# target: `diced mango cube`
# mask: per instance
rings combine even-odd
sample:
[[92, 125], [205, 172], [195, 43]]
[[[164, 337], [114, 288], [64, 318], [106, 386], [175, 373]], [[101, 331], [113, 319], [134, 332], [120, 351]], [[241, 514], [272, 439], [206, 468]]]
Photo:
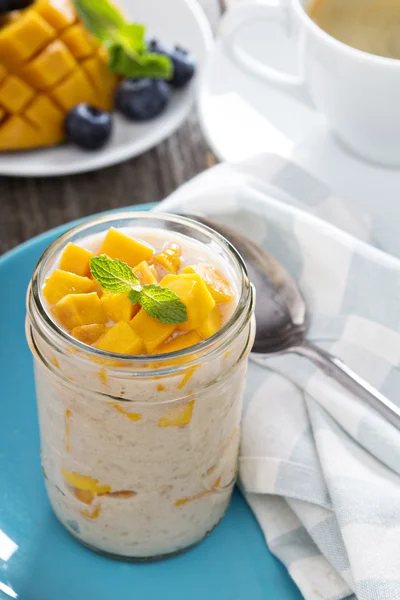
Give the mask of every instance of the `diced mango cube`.
[[105, 254], [112, 259], [118, 259], [128, 264], [133, 268], [143, 261], [148, 261], [153, 255], [153, 249], [147, 245], [130, 237], [112, 227], [108, 232], [99, 251], [99, 255]]
[[177, 326], [173, 324], [164, 324], [151, 317], [142, 309], [141, 309], [135, 317], [131, 320], [130, 324], [133, 329], [140, 337], [142, 339], [148, 353], [152, 353], [156, 347], [163, 343], [167, 339], [170, 337], [175, 330]]
[[147, 261], [141, 261], [133, 270], [134, 274], [139, 278], [141, 285], [152, 284], [157, 284], [158, 282], [154, 274], [154, 272], [148, 264]]
[[96, 55], [89, 58], [81, 63], [82, 66], [93, 86], [97, 92], [97, 100], [96, 105], [106, 110], [112, 110], [114, 104], [115, 88], [118, 80], [116, 74], [110, 71], [108, 67], [108, 55], [105, 51], [106, 56], [103, 59], [102, 52], [106, 48], [100, 48]]
[[71, 52], [76, 59], [83, 59], [91, 55], [97, 47], [97, 44], [95, 40], [84, 26], [80, 23], [68, 28], [61, 36], [61, 39]]
[[100, 484], [98, 479], [93, 478], [87, 475], [84, 475], [76, 472], [72, 472], [62, 467], [62, 474], [66, 482], [70, 485], [80, 490], [87, 491], [97, 494], [110, 492], [113, 489], [108, 485]]
[[36, 57], [24, 67], [23, 72], [24, 78], [33, 86], [37, 89], [46, 90], [55, 85], [60, 81], [64, 79], [77, 67], [77, 63], [65, 45], [61, 40], [55, 40], [50, 44]]
[[215, 301], [209, 291], [204, 281], [197, 273], [192, 274], [168, 275], [160, 282], [160, 285], [168, 288], [175, 292], [186, 306], [188, 317], [187, 322], [179, 324], [178, 330], [189, 330], [196, 329], [203, 324], [209, 314], [215, 306]]
[[51, 275], [47, 280], [43, 288], [43, 295], [49, 304], [55, 304], [68, 294], [80, 294], [89, 293], [95, 291], [97, 287], [97, 283], [89, 278], [80, 276], [69, 272], [57, 269]]
[[81, 69], [75, 69], [70, 75], [57, 86], [49, 91], [49, 95], [66, 111], [68, 111], [80, 103], [85, 102], [96, 106], [97, 94], [90, 82]]
[[153, 262], [158, 264], [164, 268], [170, 273], [175, 274], [177, 273], [180, 267], [181, 263], [181, 250], [179, 245], [174, 243], [170, 244], [159, 253], [155, 254], [153, 258]]
[[58, 31], [62, 30], [76, 22], [77, 17], [72, 0], [41, 0], [35, 4], [35, 10], [49, 23]]
[[35, 54], [55, 37], [56, 33], [52, 26], [33, 10], [28, 10], [22, 16], [11, 23], [6, 27], [0, 30], [0, 57], [1, 63], [7, 67], [14, 67], [27, 60]]
[[129, 322], [139, 310], [141, 306], [132, 304], [128, 297], [128, 293], [116, 293], [105, 291], [101, 297], [101, 301], [108, 318], [116, 323], [122, 321]]
[[191, 422], [194, 404], [194, 399], [188, 402], [179, 406], [168, 409], [165, 415], [159, 419], [158, 423], [158, 427], [172, 427], [183, 426], [187, 425]]
[[197, 331], [204, 340], [210, 337], [216, 333], [221, 328], [222, 322], [221, 314], [218, 306], [215, 306], [213, 310], [209, 314], [203, 324], [197, 328]]
[[65, 115], [49, 97], [45, 94], [41, 94], [36, 96], [34, 100], [29, 105], [25, 110], [25, 116], [33, 125], [42, 130], [49, 129], [53, 130], [61, 142], [65, 134], [64, 127], [64, 123]]
[[12, 113], [18, 113], [23, 109], [34, 96], [34, 90], [21, 79], [14, 76], [7, 76], [0, 87], [0, 104], [7, 110]]
[[96, 292], [84, 294], [70, 294], [61, 299], [54, 307], [54, 313], [57, 319], [61, 322], [63, 326], [70, 330], [82, 325], [97, 324], [105, 324], [107, 321], [107, 317], [97, 293]]
[[79, 246], [72, 243], [70, 243], [65, 247], [60, 260], [60, 269], [66, 271], [77, 274], [77, 275], [89, 277], [90, 273], [90, 260], [94, 255], [93, 253]]
[[80, 341], [86, 344], [91, 345], [97, 341], [100, 337], [106, 333], [107, 329], [106, 325], [102, 324], [94, 323], [95, 324], [84, 325], [73, 328], [71, 332], [71, 335]]
[[230, 301], [235, 297], [231, 287], [224, 277], [210, 264], [198, 264], [186, 267], [181, 271], [184, 273], [197, 273], [205, 282], [209, 291], [217, 303]]
[[163, 354], [167, 353], [176, 352], [195, 345], [203, 341], [203, 339], [198, 332], [194, 331], [187, 332], [189, 333], [179, 335], [173, 339], [162, 344], [155, 349], [155, 354]]
[[128, 323], [124, 322], [119, 322], [108, 330], [94, 345], [97, 348], [108, 352], [137, 355], [144, 353], [144, 348], [143, 341], [136, 332], [132, 329]]

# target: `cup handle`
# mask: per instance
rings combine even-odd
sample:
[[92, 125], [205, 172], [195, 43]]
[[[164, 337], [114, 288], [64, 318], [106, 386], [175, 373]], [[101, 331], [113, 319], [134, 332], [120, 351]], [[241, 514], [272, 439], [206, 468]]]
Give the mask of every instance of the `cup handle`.
[[307, 96], [307, 103], [311, 103], [305, 90], [303, 80], [300, 74], [296, 75], [289, 74], [264, 64], [244, 51], [237, 42], [239, 31], [253, 23], [267, 20], [283, 27], [290, 41], [292, 34], [291, 7], [287, 0], [280, 0], [278, 4], [271, 1], [252, 0], [235, 6], [226, 12], [220, 23], [220, 39], [225, 48], [226, 52], [237, 66], [250, 74], [257, 76], [281, 89], [291, 92], [299, 91], [301, 96]]

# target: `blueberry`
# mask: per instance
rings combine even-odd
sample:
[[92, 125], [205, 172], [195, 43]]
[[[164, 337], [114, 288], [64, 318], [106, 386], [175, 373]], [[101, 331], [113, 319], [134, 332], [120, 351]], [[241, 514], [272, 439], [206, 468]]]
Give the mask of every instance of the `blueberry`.
[[170, 81], [171, 85], [177, 88], [182, 88], [192, 79], [195, 73], [196, 69], [195, 63], [193, 55], [186, 50], [179, 46], [175, 46], [174, 48], [160, 44], [157, 40], [154, 39], [149, 41], [149, 50], [156, 53], [163, 54], [169, 57], [172, 61], [174, 69], [173, 77]]
[[123, 115], [132, 120], [142, 121], [151, 119], [161, 114], [168, 104], [170, 93], [168, 84], [164, 80], [143, 78], [135, 80], [131, 79], [126, 79], [121, 82], [118, 88], [116, 96], [116, 107]]
[[33, 4], [34, 0], [0, 0], [0, 14], [10, 12], [14, 10], [21, 10]]
[[65, 128], [68, 139], [80, 147], [86, 150], [96, 150], [102, 148], [110, 138], [112, 130], [112, 118], [111, 114], [85, 103], [81, 103], [67, 113], [65, 121]]

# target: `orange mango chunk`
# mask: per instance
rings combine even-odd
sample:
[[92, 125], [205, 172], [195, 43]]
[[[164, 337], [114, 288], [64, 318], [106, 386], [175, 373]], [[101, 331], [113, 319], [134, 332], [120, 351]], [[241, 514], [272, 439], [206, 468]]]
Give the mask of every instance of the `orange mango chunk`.
[[136, 332], [132, 329], [128, 323], [124, 322], [119, 322], [108, 330], [94, 345], [97, 348], [108, 352], [137, 355], [144, 353], [143, 341]]
[[145, 347], [148, 353], [152, 353], [155, 349], [158, 346], [171, 336], [177, 326], [173, 324], [164, 324], [151, 317], [150, 317], [142, 308], [135, 317], [130, 321], [130, 325], [132, 328], [143, 341]]
[[159, 419], [158, 423], [158, 427], [172, 427], [183, 426], [187, 425], [191, 422], [194, 403], [194, 399], [184, 404], [170, 409], [169, 409], [164, 416]]
[[177, 273], [180, 267], [181, 263], [181, 250], [179, 245], [174, 243], [170, 244], [159, 253], [155, 254], [153, 258], [153, 262], [158, 264], [164, 268], [168, 271], [173, 274]]
[[54, 313], [56, 317], [66, 329], [71, 330], [78, 326], [87, 325], [95, 323], [99, 324], [103, 324], [107, 322], [107, 317], [97, 294], [95, 292], [84, 294], [70, 294], [61, 299], [54, 307]]
[[128, 293], [116, 293], [105, 291], [101, 297], [101, 301], [108, 318], [116, 323], [122, 321], [129, 322], [139, 310], [141, 306], [132, 304], [128, 297]]
[[93, 478], [90, 476], [82, 474], [76, 472], [72, 472], [62, 467], [62, 474], [66, 482], [73, 487], [83, 491], [88, 491], [94, 494], [106, 493], [112, 491], [112, 488], [108, 485], [100, 484], [98, 479]]
[[99, 255], [105, 254], [112, 259], [118, 259], [126, 263], [133, 268], [143, 261], [148, 261], [152, 256], [154, 252], [152, 248], [141, 242], [130, 237], [114, 228], [110, 228], [99, 251]]
[[204, 339], [195, 331], [191, 331], [187, 333], [180, 335], [176, 337], [170, 341], [165, 342], [158, 347], [155, 352], [157, 354], [162, 354], [174, 352], [193, 346], [199, 343]]
[[76, 59], [82, 59], [91, 55], [97, 47], [97, 44], [95, 40], [82, 24], [77, 24], [71, 27], [61, 34], [61, 39]]
[[67, 77], [77, 66], [76, 61], [70, 53], [64, 43], [60, 40], [55, 40], [44, 49], [41, 53], [23, 68], [23, 75], [28, 82], [37, 89], [44, 90], [48, 89]]
[[75, 69], [66, 79], [59, 83], [59, 85], [51, 89], [48, 93], [66, 112], [73, 108], [78, 104], [82, 102], [86, 102], [96, 106], [96, 92], [88, 79], [85, 75], [83, 71], [79, 69]]
[[106, 325], [102, 324], [95, 323], [93, 324], [78, 326], [72, 329], [71, 334], [73, 337], [86, 344], [91, 345], [97, 341], [100, 337], [106, 333], [107, 329]]
[[49, 304], [55, 304], [68, 294], [80, 294], [89, 293], [95, 291], [97, 287], [97, 283], [89, 278], [80, 276], [69, 272], [57, 269], [53, 271], [50, 277], [47, 279], [43, 288], [43, 296]]
[[206, 264], [198, 264], [186, 267], [181, 271], [184, 273], [197, 273], [205, 282], [207, 287], [214, 299], [217, 303], [230, 301], [234, 298], [234, 294], [229, 284], [226, 280], [212, 265]]
[[0, 30], [0, 55], [2, 64], [6, 66], [15, 66], [27, 60], [35, 54], [55, 37], [56, 33], [52, 26], [33, 10], [28, 10], [17, 19], [4, 28]]
[[58, 31], [62, 30], [75, 22], [77, 18], [75, 9], [74, 8], [72, 0], [39, 0], [35, 5], [35, 10], [49, 23]]
[[140, 421], [144, 417], [139, 413], [133, 413], [128, 411], [118, 404], [113, 404], [114, 403], [111, 404], [116, 411], [125, 416], [130, 420], [134, 422]]
[[152, 284], [156, 284], [159, 282], [155, 276], [154, 271], [149, 265], [146, 261], [141, 261], [133, 270], [134, 274], [139, 278], [141, 285]]
[[178, 325], [178, 330], [191, 330], [196, 329], [203, 324], [209, 314], [215, 306], [215, 302], [204, 281], [198, 274], [168, 275], [161, 280], [160, 285], [168, 288], [175, 292], [186, 306], [188, 317], [187, 321]]
[[34, 96], [34, 90], [20, 78], [13, 76], [8, 76], [3, 82], [0, 88], [0, 104], [8, 111], [12, 113], [18, 113], [23, 109]]
[[93, 253], [79, 246], [72, 243], [69, 243], [65, 248], [61, 257], [60, 264], [60, 269], [66, 271], [77, 274], [77, 275], [89, 277], [90, 273], [90, 260], [94, 255]]
[[209, 314], [203, 324], [199, 327], [197, 329], [198, 334], [204, 339], [210, 337], [216, 333], [221, 327], [222, 323], [222, 319], [220, 311], [218, 306], [215, 306], [213, 310]]

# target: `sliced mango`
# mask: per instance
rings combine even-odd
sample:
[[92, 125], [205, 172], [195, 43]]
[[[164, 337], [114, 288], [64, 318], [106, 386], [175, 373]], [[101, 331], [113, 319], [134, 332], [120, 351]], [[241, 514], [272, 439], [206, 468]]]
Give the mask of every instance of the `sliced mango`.
[[124, 322], [119, 322], [108, 330], [94, 345], [97, 348], [109, 352], [124, 354], [129, 354], [136, 355], [143, 354], [144, 350], [143, 342], [137, 333], [132, 329], [128, 323]]
[[94, 255], [92, 252], [70, 242], [65, 248], [60, 259], [60, 269], [66, 271], [77, 274], [77, 275], [89, 277], [90, 273], [90, 260]]
[[155, 349], [155, 354], [163, 354], [167, 353], [176, 352], [195, 345], [199, 343], [204, 340], [197, 331], [191, 331], [189, 332], [178, 336], [173, 339], [162, 344]]
[[95, 324], [84, 325], [73, 328], [71, 332], [71, 335], [80, 341], [86, 344], [91, 345], [95, 343], [100, 337], [106, 333], [107, 329], [106, 325], [102, 324], [94, 323]]
[[64, 80], [57, 86], [48, 92], [51, 97], [61, 106], [64, 111], [68, 111], [75, 107], [78, 104], [84, 102], [96, 106], [96, 92], [85, 74], [82, 70], [74, 70], [68, 78]]
[[203, 324], [197, 328], [198, 334], [204, 339], [210, 337], [216, 333], [221, 327], [222, 323], [222, 319], [219, 307], [215, 306], [213, 310], [209, 314]]
[[116, 323], [122, 321], [129, 322], [139, 310], [141, 306], [132, 304], [128, 298], [128, 293], [113, 293], [106, 290], [101, 297], [101, 301], [108, 318]]
[[53, 271], [50, 277], [47, 279], [43, 288], [43, 295], [49, 304], [55, 304], [68, 294], [81, 294], [93, 292], [97, 289], [97, 283], [89, 278], [80, 276], [69, 272], [57, 269]]
[[38, 52], [56, 36], [56, 31], [42, 16], [33, 10], [28, 10], [23, 13], [16, 19], [0, 30], [0, 60], [2, 64], [8, 68], [13, 68], [26, 61]]
[[93, 324], [103, 324], [107, 322], [107, 317], [97, 294], [94, 292], [87, 294], [70, 294], [61, 299], [54, 307], [54, 314], [66, 329], [71, 330], [79, 326]]
[[114, 104], [115, 89], [118, 82], [118, 78], [116, 74], [111, 72], [108, 66], [108, 55], [104, 48], [100, 48], [96, 54], [96, 55], [84, 60], [81, 64], [87, 76], [97, 93], [96, 107], [97, 106], [106, 110], [110, 110]]
[[187, 425], [191, 422], [194, 404], [194, 399], [182, 405], [168, 409], [165, 415], [159, 419], [158, 423], [158, 427], [172, 427], [183, 426]]
[[34, 90], [20, 78], [10, 75], [3, 82], [0, 88], [0, 103], [9, 113], [18, 113], [23, 109], [34, 96]]
[[41, 15], [52, 27], [58, 31], [62, 31], [62, 30], [76, 22], [77, 18], [76, 12], [72, 0], [39, 0], [34, 7], [37, 13]]
[[88, 57], [94, 53], [98, 46], [95, 40], [91, 36], [85, 27], [80, 23], [68, 28], [61, 34], [60, 38], [70, 51], [72, 55], [77, 59], [83, 59]]
[[69, 51], [65, 44], [60, 40], [55, 40], [50, 44], [37, 56], [25, 66], [22, 72], [25, 80], [36, 89], [41, 90], [47, 90], [66, 78], [72, 72], [76, 69], [77, 65], [76, 61]]
[[98, 254], [100, 255], [105, 254], [112, 259], [118, 259], [128, 264], [133, 268], [143, 261], [147, 261], [152, 257], [154, 250], [147, 245], [130, 237], [114, 228], [110, 228], [103, 242]]
[[135, 317], [131, 320], [130, 325], [132, 328], [143, 341], [145, 347], [148, 353], [152, 353], [156, 347], [163, 343], [167, 339], [170, 337], [175, 330], [177, 326], [175, 325], [164, 324], [151, 317], [142, 309], [141, 309]]
[[231, 287], [226, 279], [212, 265], [200, 263], [200, 264], [193, 265], [186, 267], [181, 271], [184, 273], [197, 273], [205, 282], [209, 291], [217, 303], [230, 301], [235, 297]]
[[215, 306], [215, 301], [207, 288], [206, 284], [200, 276], [195, 273], [193, 274], [168, 275], [161, 280], [160, 285], [168, 288], [175, 292], [186, 306], [187, 310], [188, 318], [185, 323], [179, 324], [178, 330], [189, 330], [196, 329], [203, 324], [209, 314]]
[[91, 493], [95, 494], [106, 493], [112, 491], [112, 488], [108, 485], [100, 484], [98, 479], [93, 478], [90, 476], [82, 474], [76, 472], [72, 472], [62, 467], [62, 474], [66, 482], [70, 485], [80, 490], [93, 492]]
[[[45, 94], [41, 94], [36, 96], [34, 100], [29, 105], [25, 110], [24, 114], [26, 118], [37, 130], [37, 137], [40, 138], [42, 136], [47, 139], [51, 136], [58, 141], [52, 143], [57, 143], [63, 140], [65, 135], [64, 126], [64, 114], [56, 104]], [[2, 132], [0, 129], [0, 136]]]
[[134, 274], [139, 278], [141, 285], [152, 284], [157, 284], [158, 282], [155, 276], [154, 272], [146, 261], [141, 261], [133, 270]]
[[164, 268], [169, 272], [173, 274], [177, 273], [180, 267], [181, 263], [181, 249], [179, 245], [172, 243], [163, 249], [162, 252], [155, 254], [153, 258], [153, 262], [160, 265]]

